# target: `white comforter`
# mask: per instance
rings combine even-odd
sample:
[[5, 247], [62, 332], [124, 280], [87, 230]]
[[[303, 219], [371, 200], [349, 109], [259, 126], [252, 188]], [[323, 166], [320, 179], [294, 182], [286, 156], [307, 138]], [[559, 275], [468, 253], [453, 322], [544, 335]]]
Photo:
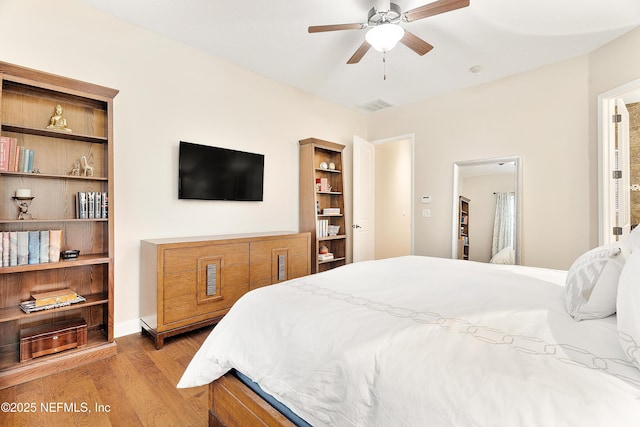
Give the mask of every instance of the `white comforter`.
[[189, 387], [209, 383], [233, 368], [241, 371], [313, 426], [640, 426], [640, 372], [627, 361], [618, 343], [615, 316], [601, 320], [575, 321], [565, 312], [563, 284], [567, 272], [412, 256], [356, 264], [253, 291], [244, 296], [215, 328], [189, 365], [178, 386]]

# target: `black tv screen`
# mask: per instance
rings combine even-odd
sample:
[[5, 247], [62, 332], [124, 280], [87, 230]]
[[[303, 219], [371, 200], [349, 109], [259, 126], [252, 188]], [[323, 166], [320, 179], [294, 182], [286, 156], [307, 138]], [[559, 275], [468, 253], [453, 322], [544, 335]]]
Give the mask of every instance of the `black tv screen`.
[[263, 201], [264, 155], [197, 144], [181, 141], [179, 148], [179, 199], [224, 200], [249, 201]]

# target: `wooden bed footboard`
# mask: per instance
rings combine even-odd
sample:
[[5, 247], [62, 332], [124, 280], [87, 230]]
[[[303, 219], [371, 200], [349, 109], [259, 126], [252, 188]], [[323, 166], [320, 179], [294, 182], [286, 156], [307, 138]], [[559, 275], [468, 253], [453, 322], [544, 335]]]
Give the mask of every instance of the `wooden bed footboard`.
[[209, 384], [209, 426], [222, 427], [271, 426], [295, 427], [295, 425], [232, 374], [229, 373]]

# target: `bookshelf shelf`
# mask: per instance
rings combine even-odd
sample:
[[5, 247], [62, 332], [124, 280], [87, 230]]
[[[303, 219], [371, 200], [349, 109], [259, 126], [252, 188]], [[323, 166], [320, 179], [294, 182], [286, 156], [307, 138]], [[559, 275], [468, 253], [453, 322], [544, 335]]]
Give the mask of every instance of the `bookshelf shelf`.
[[109, 263], [110, 259], [107, 254], [97, 254], [93, 255], [80, 255], [77, 259], [71, 260], [65, 260], [57, 262], [53, 262], [13, 266], [0, 268], [0, 275], [5, 274], [34, 271], [38, 271], [68, 268], [74, 268], [82, 266], [105, 264]]
[[18, 220], [12, 220], [4, 219], [0, 220], [0, 224], [24, 224], [51, 223], [63, 223], [65, 222], [70, 223], [93, 222], [108, 222], [108, 218], [94, 218], [90, 219], [68, 218], [46, 218], [44, 219]]
[[0, 324], [3, 323], [9, 322], [31, 317], [40, 316], [44, 314], [49, 315], [56, 313], [104, 304], [108, 302], [107, 294], [103, 293], [96, 294], [85, 296], [86, 301], [72, 304], [67, 306], [45, 310], [33, 313], [26, 313], [17, 306], [7, 307], [0, 309]]
[[[0, 184], [5, 196], [0, 201], [0, 238], [4, 256], [14, 250], [12, 242], [24, 242], [24, 232], [35, 232], [27, 250], [33, 262], [48, 249], [39, 246], [38, 236], [52, 236], [46, 230], [60, 230], [59, 250], [75, 249], [80, 251], [80, 257], [70, 260], [57, 260], [57, 240], [52, 254], [56, 261], [17, 265], [15, 258], [2, 257], [0, 265], [0, 389], [52, 374], [115, 354], [116, 348], [113, 329], [114, 225], [110, 206], [108, 218], [76, 218], [76, 195], [81, 192], [97, 192], [109, 195], [109, 206], [113, 192], [113, 102], [117, 90], [6, 63], [0, 61], [0, 141], [9, 157], [0, 174]], [[91, 336], [89, 344], [76, 349], [39, 357], [24, 363], [20, 362], [20, 331], [40, 325], [53, 325], [75, 318], [83, 319]], [[27, 314], [18, 305], [35, 294], [59, 290], [68, 288], [84, 297], [87, 301]], [[35, 219], [17, 220], [19, 211], [12, 197], [18, 189], [29, 189], [34, 198], [28, 210]], [[33, 152], [33, 169], [44, 173], [18, 172], [19, 146]], [[47, 129], [59, 104], [62, 108], [62, 114], [72, 132]], [[92, 170], [91, 176], [68, 175], [77, 166], [83, 156]]]
[[346, 260], [345, 259], [344, 257], [338, 257], [340, 258], [335, 258], [328, 260], [323, 261], [319, 261], [319, 264], [330, 264], [338, 262], [338, 263], [342, 263]]
[[331, 169], [315, 168], [316, 173], [317, 172], [324, 173], [339, 173], [343, 172], [341, 170]]
[[0, 171], [0, 175], [8, 177], [26, 178], [45, 179], [69, 179], [76, 180], [99, 181], [108, 181], [108, 177], [90, 176], [62, 175], [56, 174], [36, 173], [20, 172], [16, 172]]
[[49, 130], [45, 128], [39, 128], [29, 127], [4, 123], [2, 125], [2, 130], [6, 132], [11, 132], [30, 135], [40, 136], [57, 139], [62, 139], [87, 142], [91, 143], [106, 144], [108, 143], [108, 138], [104, 137], [99, 137], [74, 133], [68, 133], [60, 131]]
[[319, 241], [324, 241], [339, 240], [346, 239], [346, 235], [338, 235], [334, 236], [319, 237], [318, 240]]

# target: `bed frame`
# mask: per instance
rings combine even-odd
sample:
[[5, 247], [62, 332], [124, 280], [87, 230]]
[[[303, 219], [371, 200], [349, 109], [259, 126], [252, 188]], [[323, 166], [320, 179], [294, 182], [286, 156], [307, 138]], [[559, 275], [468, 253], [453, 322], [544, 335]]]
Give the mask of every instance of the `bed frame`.
[[295, 425], [232, 374], [229, 373], [209, 384], [209, 427], [221, 427], [268, 426], [295, 427]]

